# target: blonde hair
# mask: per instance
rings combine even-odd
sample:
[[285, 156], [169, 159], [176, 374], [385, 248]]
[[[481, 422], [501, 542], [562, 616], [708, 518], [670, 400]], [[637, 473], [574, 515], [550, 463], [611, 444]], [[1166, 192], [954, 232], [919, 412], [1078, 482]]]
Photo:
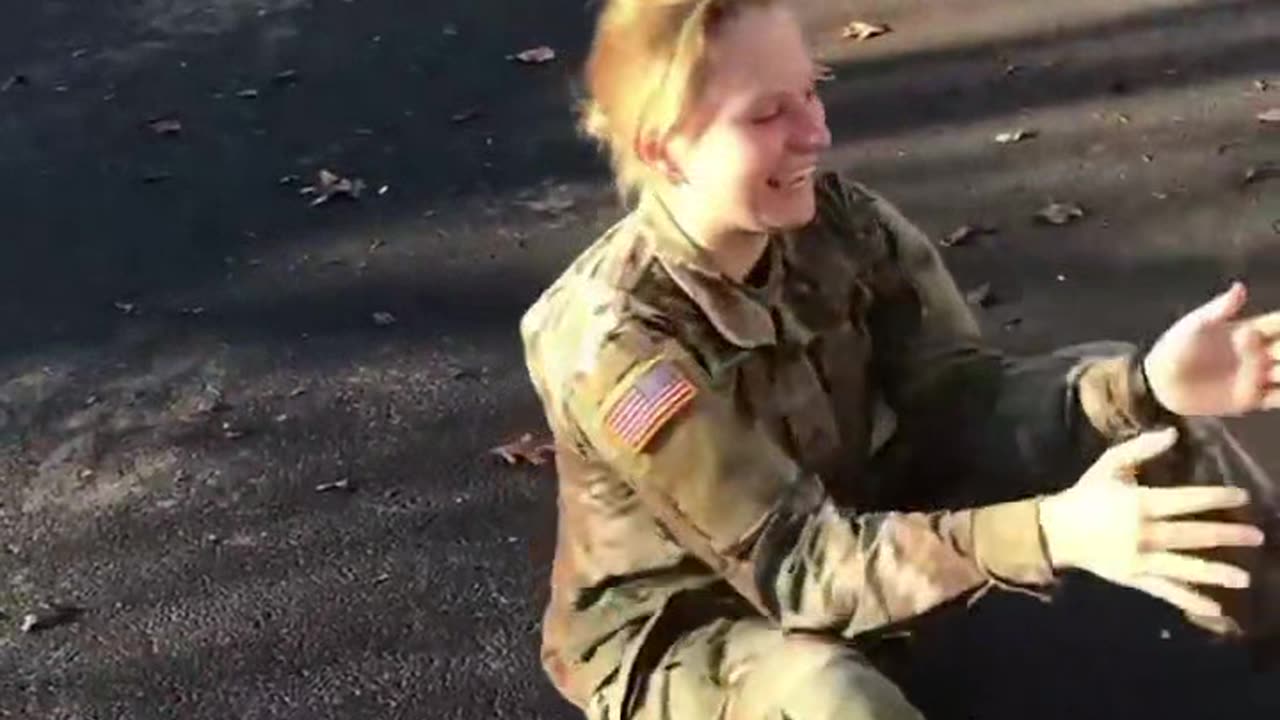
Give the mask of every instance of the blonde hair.
[[708, 66], [708, 41], [723, 23], [747, 8], [766, 8], [780, 4], [781, 0], [605, 0], [585, 68], [585, 99], [579, 103], [579, 127], [583, 133], [597, 142], [608, 154], [619, 195], [626, 203], [659, 176], [638, 155], [637, 145], [646, 138], [663, 139], [678, 126], [705, 86]]

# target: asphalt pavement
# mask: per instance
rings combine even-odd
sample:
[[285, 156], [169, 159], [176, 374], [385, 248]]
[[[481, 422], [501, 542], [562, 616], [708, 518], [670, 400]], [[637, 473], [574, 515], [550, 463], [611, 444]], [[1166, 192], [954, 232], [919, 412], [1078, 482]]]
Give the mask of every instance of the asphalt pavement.
[[[536, 647], [554, 534], [555, 482], [548, 466], [508, 465], [488, 449], [543, 426], [519, 351], [515, 321], [544, 285], [619, 214], [602, 161], [573, 131], [571, 111], [595, 5], [577, 0], [549, 0], [530, 8], [489, 0], [406, 3], [389, 0], [50, 0], [5, 8], [0, 29], [0, 718], [575, 718], [539, 673]], [[887, 194], [939, 240], [965, 225], [992, 229], [943, 252], [967, 291], [987, 284], [996, 302], [980, 312], [993, 341], [1026, 354], [1085, 339], [1144, 339], [1236, 277], [1249, 281], [1256, 308], [1280, 307], [1280, 130], [1257, 116], [1280, 105], [1280, 5], [1273, 0], [1018, 3], [1013, 0], [818, 2], [803, 4], [804, 17], [837, 77], [823, 88], [836, 141], [829, 163]], [[1214, 642], [1151, 599], [1072, 577], [1052, 604], [1005, 593], [925, 623], [890, 670], [931, 718], [1274, 718], [1280, 709], [1280, 670], [1254, 669], [1242, 649]], [[1265, 466], [1280, 473], [1275, 416], [1233, 423]], [[886, 23], [893, 32], [865, 42], [842, 41], [840, 27], [854, 18]], [[1061, 227], [1034, 219], [1050, 203], [1077, 205], [1084, 215]], [[531, 65], [512, 56], [545, 44], [555, 59]], [[50, 626], [22, 630], [28, 613]]]

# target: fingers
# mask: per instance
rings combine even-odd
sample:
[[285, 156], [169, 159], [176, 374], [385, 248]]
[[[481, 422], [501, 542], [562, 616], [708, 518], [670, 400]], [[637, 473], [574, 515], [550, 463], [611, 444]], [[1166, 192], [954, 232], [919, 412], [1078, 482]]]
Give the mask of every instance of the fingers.
[[1268, 337], [1280, 335], [1280, 311], [1277, 311], [1258, 316], [1249, 320], [1248, 323]]
[[1260, 404], [1261, 408], [1265, 410], [1273, 410], [1280, 409], [1280, 389], [1270, 389], [1265, 392], [1262, 400]]
[[1249, 495], [1244, 489], [1224, 486], [1186, 486], [1169, 488], [1142, 488], [1139, 497], [1142, 512], [1145, 517], [1153, 519], [1166, 518], [1200, 513], [1215, 510], [1235, 509], [1249, 504]]
[[1128, 582], [1129, 586], [1172, 604], [1190, 615], [1209, 617], [1217, 617], [1222, 615], [1222, 608], [1220, 604], [1203, 594], [1193, 590], [1180, 583], [1158, 576], [1143, 576]]
[[1250, 582], [1249, 573], [1240, 568], [1225, 563], [1210, 561], [1191, 556], [1165, 552], [1145, 554], [1139, 558], [1140, 572], [1145, 575], [1159, 576], [1188, 583], [1240, 589], [1248, 587]]
[[1203, 322], [1222, 322], [1230, 319], [1234, 316], [1243, 308], [1247, 301], [1247, 291], [1243, 283], [1236, 281], [1224, 292], [1218, 295], [1190, 313], [1195, 318]]
[[1144, 523], [1141, 531], [1140, 548], [1145, 551], [1162, 550], [1188, 550], [1233, 547], [1256, 547], [1262, 545], [1265, 539], [1263, 532], [1256, 527], [1244, 524], [1190, 521], [1157, 521]]
[[1100, 459], [1119, 469], [1136, 467], [1156, 457], [1170, 449], [1176, 443], [1178, 436], [1176, 428], [1171, 428], [1143, 433], [1127, 441], [1109, 448]]

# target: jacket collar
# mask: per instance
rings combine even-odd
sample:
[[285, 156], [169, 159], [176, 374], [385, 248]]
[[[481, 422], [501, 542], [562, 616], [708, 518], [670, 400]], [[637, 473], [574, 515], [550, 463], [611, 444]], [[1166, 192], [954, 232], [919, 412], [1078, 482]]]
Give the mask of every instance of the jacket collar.
[[762, 288], [755, 288], [726, 276], [716, 268], [710, 255], [682, 229], [666, 205], [657, 196], [650, 193], [642, 198], [637, 209], [641, 222], [652, 234], [657, 259], [676, 284], [700, 309], [721, 335], [732, 344], [748, 349], [777, 343], [778, 339], [770, 308], [780, 303], [784, 270], [782, 252], [778, 238], [771, 236], [766, 247], [767, 261], [770, 265], [767, 284]]

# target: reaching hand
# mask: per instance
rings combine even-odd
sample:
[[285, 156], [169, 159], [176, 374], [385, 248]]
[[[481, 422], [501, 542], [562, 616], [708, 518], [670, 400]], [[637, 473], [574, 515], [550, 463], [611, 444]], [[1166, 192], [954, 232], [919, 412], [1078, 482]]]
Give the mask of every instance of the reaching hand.
[[1247, 302], [1246, 286], [1237, 282], [1227, 291], [1181, 318], [1162, 335], [1144, 359], [1144, 368], [1152, 391], [1159, 402], [1174, 413], [1186, 416], [1215, 416], [1238, 415], [1259, 410], [1280, 408], [1280, 311], [1241, 320], [1234, 319]]
[[1137, 486], [1135, 476], [1140, 465], [1170, 449], [1178, 439], [1176, 429], [1146, 433], [1107, 450], [1073, 487], [1041, 500], [1041, 525], [1054, 567], [1084, 569], [1112, 582], [1134, 588], [1171, 603], [1193, 616], [1220, 617], [1223, 609], [1217, 602], [1189, 587], [1193, 584], [1238, 588], [1247, 587], [1250, 579], [1247, 571], [1225, 563], [1213, 562], [1175, 551], [1227, 547], [1248, 547], [1263, 544], [1263, 534], [1257, 528], [1242, 524], [1173, 519], [1209, 511], [1242, 507], [1248, 503], [1248, 495], [1239, 488], [1216, 486], [1153, 488]]

